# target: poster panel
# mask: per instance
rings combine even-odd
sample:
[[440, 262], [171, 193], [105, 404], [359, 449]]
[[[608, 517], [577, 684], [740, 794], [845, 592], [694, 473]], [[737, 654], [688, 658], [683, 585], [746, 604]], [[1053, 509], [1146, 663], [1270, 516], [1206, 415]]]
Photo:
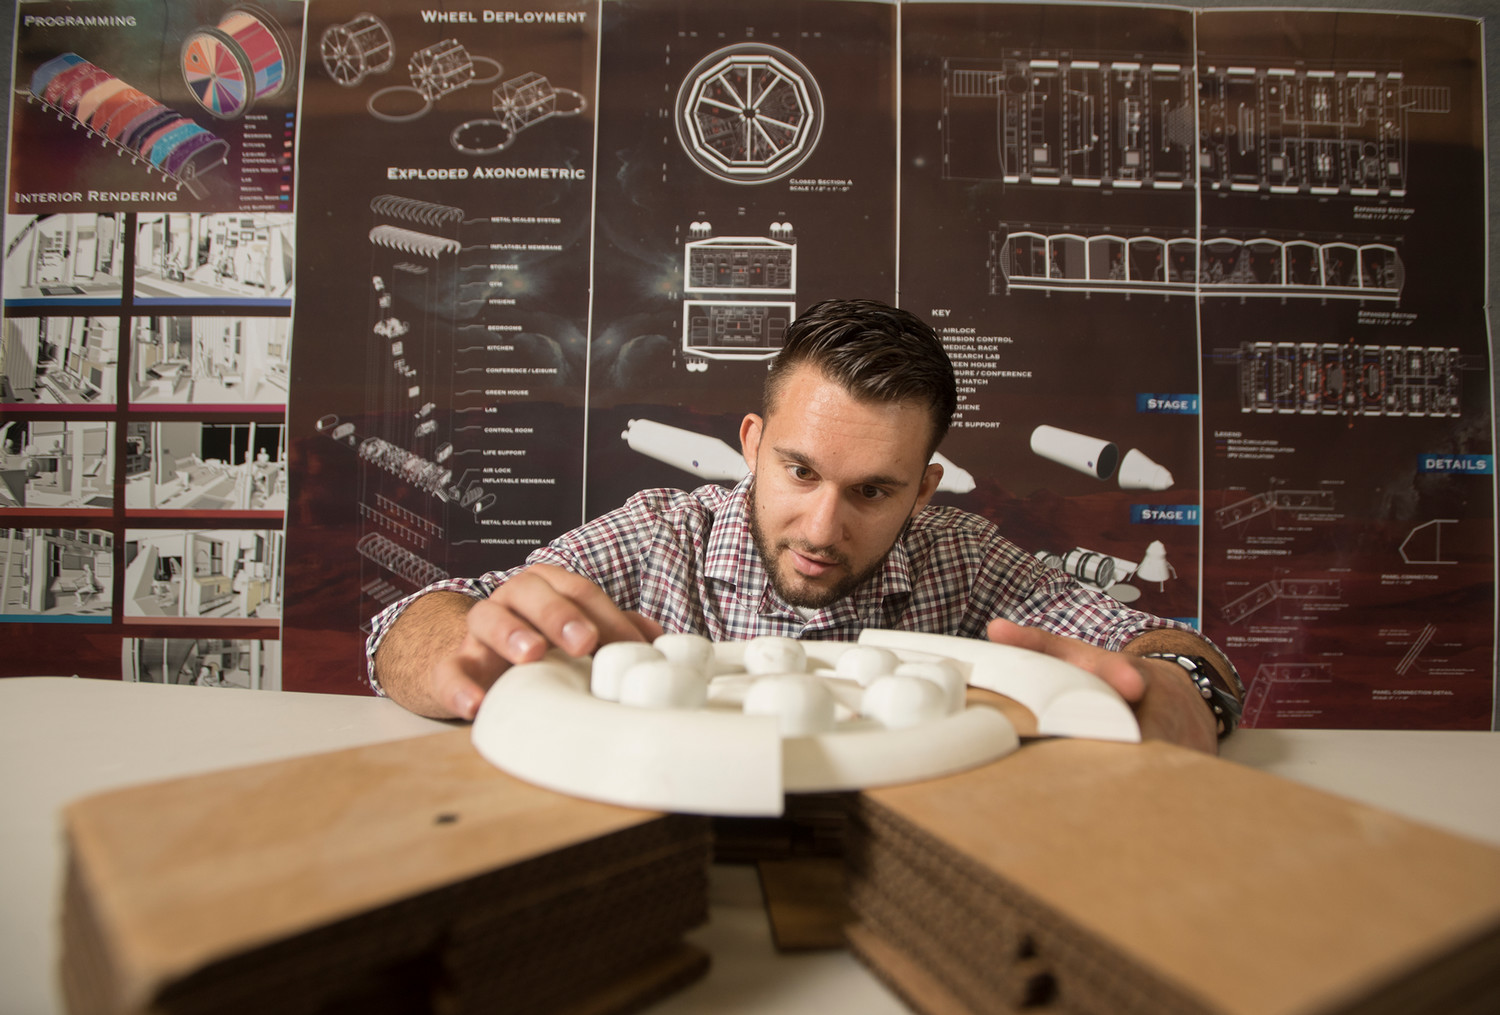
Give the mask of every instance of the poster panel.
[[1013, 540], [1089, 585], [1146, 611], [1197, 623], [1199, 490], [1197, 350], [1194, 279], [1184, 262], [1195, 246], [1193, 14], [1185, 9], [1080, 6], [1061, 19], [1054, 6], [1033, 4], [919, 4], [903, 8], [900, 291], [903, 305], [927, 316], [939, 330], [959, 375], [960, 408], [942, 452], [953, 462], [938, 498], [988, 516]]
[[1198, 625], [1242, 665], [1250, 726], [1487, 728], [1493, 720], [1496, 562], [1493, 397], [1485, 286], [1483, 54], [1478, 20], [1388, 13], [1029, 3], [545, 0], [516, 10], [469, 2], [25, 0], [16, 5], [0, 317], [0, 596], [9, 674], [53, 672], [220, 687], [364, 692], [363, 639], [371, 615], [436, 578], [516, 565], [528, 550], [645, 487], [733, 483], [744, 473], [737, 435], [791, 318], [824, 297], [895, 300], [935, 323], [959, 373], [960, 403], [937, 500], [988, 515], [1017, 543], [1123, 602]]
[[894, 300], [894, 5], [882, 3], [731, 2], [707, 5], [675, 0], [606, 3], [599, 63], [611, 87], [601, 94], [594, 294], [590, 359], [587, 515], [610, 511], [636, 490], [656, 486], [691, 488], [709, 481], [732, 485], [746, 472], [737, 439], [742, 416], [759, 408], [764, 373], [792, 317], [821, 299], [863, 297]]
[[300, 591], [286, 617], [287, 650], [301, 662], [285, 674], [284, 687], [353, 692], [363, 685], [363, 625], [384, 606], [446, 575], [473, 575], [518, 563], [530, 548], [579, 523], [581, 511], [598, 5], [575, 0], [529, 5], [525, 11], [497, 11], [479, 3], [431, 7], [361, 1], [319, 3], [309, 12], [309, 64], [304, 81], [299, 284], [319, 295], [299, 302], [292, 324], [300, 339], [291, 377], [289, 582]]
[[1199, 268], [1204, 366], [1204, 629], [1236, 658], [1248, 685], [1247, 726], [1490, 728], [1494, 674], [1495, 548], [1494, 459], [1485, 287], [1484, 174], [1481, 50], [1475, 23], [1458, 19], [1353, 13], [1215, 11], [1199, 17], [1202, 238]]
[[[295, 252], [292, 222], [304, 4], [298, 2], [70, 3], [27, 0], [15, 8], [0, 356], [0, 548], [9, 672], [122, 677], [127, 628], [205, 648], [247, 627], [255, 637], [257, 673], [278, 672], [286, 477], [284, 440]], [[217, 669], [236, 677], [214, 686], [279, 686], [279, 679], [240, 680], [220, 659]]]

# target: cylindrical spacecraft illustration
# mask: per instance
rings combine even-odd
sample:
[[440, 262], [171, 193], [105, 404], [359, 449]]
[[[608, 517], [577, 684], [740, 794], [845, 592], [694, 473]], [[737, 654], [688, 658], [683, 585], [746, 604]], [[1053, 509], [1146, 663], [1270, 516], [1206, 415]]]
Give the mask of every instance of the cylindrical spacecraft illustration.
[[1120, 464], [1118, 481], [1121, 489], [1164, 490], [1169, 489], [1173, 484], [1172, 474], [1164, 467], [1156, 463], [1138, 449], [1132, 449], [1126, 453]]
[[1030, 442], [1032, 451], [1043, 457], [1095, 478], [1106, 480], [1112, 476], [1120, 459], [1117, 445], [1107, 441], [1048, 425], [1039, 425], [1033, 431]]
[[1155, 540], [1148, 545], [1143, 558], [1136, 571], [1136, 577], [1141, 580], [1162, 583], [1177, 576], [1175, 569], [1168, 561], [1163, 541]]
[[320, 51], [325, 70], [338, 84], [348, 87], [357, 86], [368, 74], [385, 72], [394, 63], [394, 43], [389, 29], [381, 19], [371, 13], [362, 13], [349, 22], [329, 26], [320, 37]]
[[621, 436], [633, 450], [688, 472], [705, 480], [737, 483], [749, 470], [740, 453], [720, 439], [646, 419], [631, 419]]
[[944, 472], [938, 487], [938, 491], [959, 494], [971, 493], [976, 487], [976, 481], [970, 472], [957, 465], [940, 453], [934, 453], [932, 462], [942, 465]]
[[1079, 579], [1103, 589], [1113, 584], [1116, 578], [1115, 558], [1110, 555], [1080, 548], [1076, 548], [1064, 554], [1061, 563], [1062, 570]]

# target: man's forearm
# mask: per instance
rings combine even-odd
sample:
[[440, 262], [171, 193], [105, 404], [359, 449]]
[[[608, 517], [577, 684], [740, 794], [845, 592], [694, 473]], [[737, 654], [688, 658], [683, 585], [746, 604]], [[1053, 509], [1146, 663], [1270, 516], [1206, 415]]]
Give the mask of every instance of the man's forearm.
[[1160, 628], [1144, 632], [1127, 643], [1122, 651], [1132, 655], [1144, 655], [1149, 653], [1170, 652], [1202, 656], [1214, 666], [1217, 675], [1221, 677], [1226, 688], [1240, 694], [1231, 675], [1234, 671], [1228, 660], [1219, 649], [1206, 639], [1191, 632], [1173, 628]]
[[[1163, 628], [1145, 631], [1126, 644], [1123, 649], [1126, 654], [1140, 656], [1162, 653], [1201, 657], [1212, 669], [1211, 680], [1239, 702], [1239, 708], [1244, 705], [1244, 689], [1233, 666], [1224, 654], [1205, 638], [1189, 631], [1175, 628]], [[1232, 728], [1233, 722], [1224, 727], [1225, 732]]]
[[409, 710], [424, 715], [445, 717], [453, 713], [432, 694], [429, 676], [434, 664], [460, 647], [467, 633], [467, 613], [479, 600], [460, 592], [434, 591], [421, 596], [408, 605], [381, 641], [375, 655], [375, 674], [385, 694]]

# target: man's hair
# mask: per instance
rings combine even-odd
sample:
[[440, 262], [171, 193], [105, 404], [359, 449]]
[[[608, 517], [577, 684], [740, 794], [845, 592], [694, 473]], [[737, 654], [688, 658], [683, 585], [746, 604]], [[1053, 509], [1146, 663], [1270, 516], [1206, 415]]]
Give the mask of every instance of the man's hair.
[[788, 326], [782, 347], [772, 363], [763, 390], [763, 412], [769, 417], [790, 372], [803, 363], [811, 364], [858, 399], [884, 403], [915, 402], [927, 408], [934, 427], [928, 453], [933, 453], [948, 431], [957, 402], [956, 381], [951, 363], [934, 330], [916, 315], [874, 300], [824, 300], [807, 309]]

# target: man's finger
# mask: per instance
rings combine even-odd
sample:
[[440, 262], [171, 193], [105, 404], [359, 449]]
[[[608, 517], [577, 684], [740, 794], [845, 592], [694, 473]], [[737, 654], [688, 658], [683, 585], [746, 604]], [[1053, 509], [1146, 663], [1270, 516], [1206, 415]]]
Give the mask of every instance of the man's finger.
[[1138, 701], [1145, 693], [1145, 678], [1129, 657], [1071, 638], [997, 618], [991, 621], [987, 628], [987, 635], [991, 641], [1042, 653], [1072, 664], [1088, 671], [1103, 680], [1128, 701]]
[[[506, 598], [507, 605], [553, 644], [576, 656], [587, 654], [601, 645], [617, 641], [642, 641], [643, 631], [615, 603], [605, 591], [587, 578], [552, 565], [535, 565], [521, 575], [529, 579]], [[496, 592], [498, 596], [513, 583], [508, 583]]]
[[[620, 608], [602, 588], [587, 578], [558, 567], [543, 564], [534, 566], [529, 572], [543, 579], [581, 611], [583, 620], [593, 627], [595, 637], [593, 645], [571, 654], [583, 654], [600, 645], [618, 641], [638, 641], [646, 633], [632, 617]], [[545, 625], [538, 625], [545, 634], [548, 629]], [[568, 645], [558, 642], [563, 647], [573, 651]], [[651, 621], [659, 633], [661, 629]]]
[[1049, 643], [1058, 637], [1038, 628], [1026, 627], [1004, 619], [996, 618], [990, 622], [987, 628], [987, 637], [992, 641], [1047, 654], [1055, 654], [1049, 651]]
[[434, 664], [430, 691], [436, 701], [456, 718], [470, 720], [474, 718], [486, 691], [506, 668], [506, 662], [470, 634], [458, 651]]
[[624, 612], [641, 637], [649, 643], [666, 632], [662, 625], [654, 619], [632, 610]]
[[604, 643], [651, 638], [654, 621], [643, 627], [628, 616], [592, 581], [557, 567], [539, 564], [513, 576], [487, 599], [475, 605], [468, 615], [470, 633], [509, 663], [520, 664], [538, 660], [553, 645], [576, 657], [588, 654]]
[[506, 603], [506, 599], [498, 593], [477, 603], [469, 612], [467, 619], [469, 638], [512, 665], [539, 660], [548, 648], [548, 639], [524, 619], [518, 616]]

